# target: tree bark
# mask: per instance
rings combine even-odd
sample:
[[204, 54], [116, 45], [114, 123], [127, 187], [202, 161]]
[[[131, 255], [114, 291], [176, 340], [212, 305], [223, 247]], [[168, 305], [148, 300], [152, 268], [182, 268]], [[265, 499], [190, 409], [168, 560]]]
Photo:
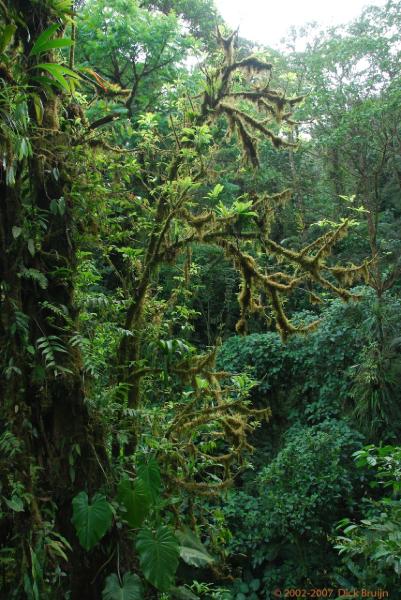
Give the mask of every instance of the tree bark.
[[[14, 185], [6, 181], [5, 168], [0, 168], [0, 261], [1, 299], [0, 344], [2, 350], [1, 365], [5, 374], [0, 383], [0, 396], [3, 401], [0, 411], [0, 424], [14, 435], [21, 445], [22, 453], [8, 464], [1, 465], [5, 481], [16, 481], [22, 484], [31, 499], [23, 512], [18, 512], [1, 526], [2, 541], [7, 545], [17, 536], [24, 559], [19, 561], [10, 584], [10, 592], [20, 583], [31, 559], [27, 550], [39, 540], [50, 514], [55, 519], [54, 530], [66, 537], [74, 549], [63, 568], [69, 577], [73, 599], [99, 597], [99, 592], [91, 582], [99, 567], [99, 554], [87, 555], [79, 545], [71, 524], [71, 500], [78, 492], [85, 489], [89, 495], [100, 488], [104, 481], [108, 466], [102, 428], [96, 425], [86, 402], [80, 353], [69, 344], [77, 322], [77, 310], [74, 304], [74, 276], [76, 265], [75, 221], [71, 187], [74, 176], [74, 165], [68, 156], [71, 150], [67, 124], [64, 132], [60, 128], [60, 113], [64, 100], [60, 92], [39, 93], [43, 107], [43, 122], [36, 123], [32, 97], [27, 86], [26, 96], [31, 122], [25, 133], [32, 146], [32, 156], [17, 162]], [[42, 31], [58, 20], [50, 18], [48, 7], [43, 3], [21, 1], [8, 3], [9, 12], [17, 12], [20, 18], [15, 35], [14, 58], [24, 67], [29, 81], [33, 59], [29, 55], [30, 48]], [[42, 340], [51, 340], [54, 335], [61, 350], [54, 350], [55, 366], [50, 366], [40, 347]], [[61, 198], [65, 200], [65, 211], [54, 214], [51, 203]], [[6, 482], [3, 491], [6, 495], [11, 492]], [[61, 309], [61, 317], [54, 309]], [[20, 91], [15, 88], [15, 99]]]

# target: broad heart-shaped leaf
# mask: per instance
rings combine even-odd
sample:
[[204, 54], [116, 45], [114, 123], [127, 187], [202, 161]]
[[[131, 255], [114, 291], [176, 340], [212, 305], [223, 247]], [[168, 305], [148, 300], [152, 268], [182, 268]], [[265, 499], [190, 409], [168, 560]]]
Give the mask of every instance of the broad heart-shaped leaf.
[[214, 562], [214, 558], [209, 554], [201, 542], [189, 528], [183, 528], [185, 529], [176, 531], [176, 535], [180, 543], [180, 556], [184, 562], [185, 562], [189, 565], [197, 567], [203, 567]]
[[102, 538], [110, 527], [112, 522], [113, 512], [111, 506], [103, 495], [97, 493], [93, 496], [91, 504], [89, 504], [86, 492], [82, 491], [72, 499], [73, 515], [71, 520], [74, 526], [80, 543], [83, 548], [88, 551]]
[[157, 462], [154, 457], [150, 457], [147, 461], [143, 459], [138, 465], [137, 470], [137, 476], [138, 480], [142, 480], [145, 486], [145, 492], [149, 495], [152, 502], [155, 503], [160, 495], [161, 489], [161, 481], [160, 470]]
[[123, 479], [118, 486], [118, 492], [117, 499], [126, 509], [124, 516], [130, 526], [134, 528], [140, 527], [148, 514], [152, 505], [156, 503], [160, 496], [161, 488], [161, 479], [159, 467], [157, 461], [152, 457], [146, 459], [142, 458], [137, 467], [137, 476], [134, 483], [127, 479]]
[[138, 533], [136, 545], [142, 570], [145, 577], [154, 587], [161, 591], [168, 591], [172, 584], [179, 560], [179, 546], [178, 541], [170, 527], [166, 526], [161, 526], [155, 530], [144, 528]]
[[140, 578], [135, 574], [128, 572], [123, 577], [122, 586], [117, 575], [113, 574], [107, 577], [105, 587], [102, 593], [102, 600], [143, 600], [144, 595], [143, 588]]
[[134, 484], [128, 479], [122, 479], [118, 486], [118, 491], [117, 498], [118, 502], [124, 506], [126, 510], [124, 517], [131, 528], [139, 528], [148, 514], [152, 502], [150, 496], [147, 492], [146, 485], [143, 480], [137, 479]]

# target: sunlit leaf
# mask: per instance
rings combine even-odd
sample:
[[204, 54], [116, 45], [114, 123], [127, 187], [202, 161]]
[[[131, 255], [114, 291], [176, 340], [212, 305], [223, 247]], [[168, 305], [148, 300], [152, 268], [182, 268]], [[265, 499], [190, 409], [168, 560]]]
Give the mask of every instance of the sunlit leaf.
[[67, 75], [76, 79], [79, 79], [79, 77], [75, 72], [68, 68], [62, 65], [54, 63], [40, 63], [33, 68], [46, 71], [52, 75], [56, 81], [65, 91], [70, 92], [71, 88], [70, 84], [65, 77]]
[[44, 109], [42, 101], [39, 95], [37, 94], [31, 94], [33, 100], [36, 119], [38, 124], [41, 125], [43, 121]]
[[10, 24], [5, 26], [1, 34], [0, 39], [0, 53], [3, 53], [6, 49], [10, 43], [13, 37], [16, 30], [16, 26], [12, 24]]
[[60, 38], [56, 38], [58, 39], [48, 41], [35, 50], [35, 52], [31, 51], [31, 55], [43, 53], [53, 49], [60, 48], [70, 47], [73, 43], [72, 39]]
[[31, 56], [39, 53], [42, 45], [49, 41], [52, 36], [59, 28], [59, 24], [53, 24], [39, 35], [31, 49], [30, 54]]
[[203, 567], [213, 563], [214, 559], [207, 551], [203, 544], [201, 542], [189, 528], [184, 528], [186, 529], [176, 531], [176, 535], [180, 543], [180, 556], [184, 562], [185, 562], [189, 565], [197, 567]]

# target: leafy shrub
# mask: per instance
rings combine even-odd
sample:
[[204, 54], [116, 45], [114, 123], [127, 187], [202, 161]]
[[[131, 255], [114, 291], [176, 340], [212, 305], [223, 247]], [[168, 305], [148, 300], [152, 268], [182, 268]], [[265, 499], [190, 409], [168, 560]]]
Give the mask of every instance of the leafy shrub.
[[241, 563], [241, 556], [247, 555], [248, 564], [243, 565], [243, 577], [245, 581], [259, 578], [263, 581], [264, 597], [269, 598], [268, 592], [276, 587], [298, 587], [302, 585], [328, 585], [329, 570], [338, 560], [330, 545], [329, 538], [339, 517], [346, 511], [352, 512], [355, 508], [360, 486], [358, 475], [353, 471], [352, 454], [361, 444], [361, 435], [349, 428], [343, 421], [328, 420], [321, 424], [308, 427], [296, 425], [287, 432], [283, 447], [274, 460], [261, 471], [255, 481], [256, 488], [232, 492], [225, 510], [226, 517], [233, 534], [230, 544], [232, 560]]
[[[252, 395], [256, 402], [271, 405], [274, 423], [285, 421], [289, 424], [296, 420], [304, 423], [316, 424], [328, 418], [342, 418], [345, 413], [358, 420], [359, 427], [364, 426], [354, 409], [362, 392], [361, 385], [365, 380], [365, 387], [375, 382], [366, 382], [366, 348], [375, 342], [377, 334], [375, 327], [378, 317], [377, 301], [372, 289], [356, 287], [355, 291], [362, 296], [361, 301], [346, 303], [336, 299], [324, 307], [321, 314], [321, 322], [317, 330], [305, 336], [293, 337], [284, 345], [276, 333], [253, 334], [245, 338], [231, 337], [223, 345], [219, 354], [219, 364], [224, 370], [238, 372], [248, 369], [259, 382]], [[387, 339], [395, 338], [397, 334], [400, 301], [387, 295], [383, 300], [380, 310], [381, 326]], [[387, 370], [394, 370], [394, 361], [383, 361], [383, 367], [380, 372], [382, 379], [391, 377]], [[294, 320], [308, 322], [316, 318], [315, 314], [306, 311], [296, 315]], [[392, 434], [387, 426], [386, 436], [396, 435], [396, 431]], [[370, 397], [374, 391], [369, 389], [364, 392]], [[387, 404], [382, 407], [384, 412], [391, 403], [387, 400]]]
[[337, 536], [335, 547], [343, 558], [346, 576], [354, 581], [348, 586], [381, 588], [395, 593], [399, 591], [399, 579], [401, 575], [401, 504], [400, 500], [401, 484], [401, 448], [392, 446], [375, 447], [370, 445], [355, 453], [356, 465], [366, 473], [371, 480], [370, 487], [375, 491], [362, 501], [362, 511], [363, 517], [358, 523], [354, 522], [348, 517], [340, 521], [338, 529], [342, 530], [342, 535]]

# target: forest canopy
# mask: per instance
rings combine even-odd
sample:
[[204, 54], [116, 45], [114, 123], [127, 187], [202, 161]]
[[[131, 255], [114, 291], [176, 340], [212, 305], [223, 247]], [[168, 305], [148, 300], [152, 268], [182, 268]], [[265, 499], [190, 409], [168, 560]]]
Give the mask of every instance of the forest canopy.
[[401, 3], [397, 0], [366, 8], [353, 23], [323, 29], [314, 23], [291, 31], [279, 49], [255, 43], [227, 27], [212, 0], [155, 1], [139, 0], [0, 0], [0, 541], [0, 598], [39, 600], [147, 600], [267, 600], [277, 597], [354, 597], [363, 589], [395, 600], [401, 588], [401, 405], [401, 228]]

